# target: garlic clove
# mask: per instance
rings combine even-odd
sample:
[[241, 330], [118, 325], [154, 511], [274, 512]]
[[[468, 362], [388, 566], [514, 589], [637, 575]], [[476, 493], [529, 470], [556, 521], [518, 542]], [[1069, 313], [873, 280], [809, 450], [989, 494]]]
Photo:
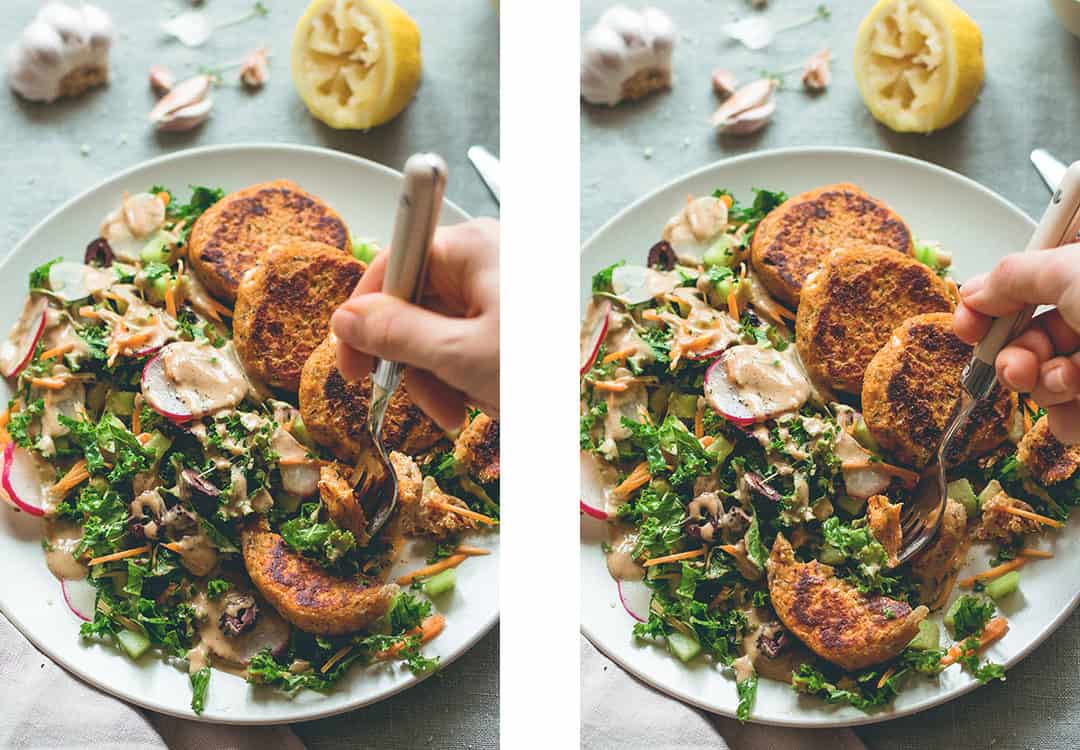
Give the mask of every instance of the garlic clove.
[[738, 83], [737, 78], [732, 71], [719, 69], [713, 72], [711, 79], [713, 89], [717, 96], [723, 98], [727, 98], [737, 89]]
[[150, 68], [149, 73], [149, 83], [152, 89], [159, 97], [164, 96], [170, 92], [176, 84], [175, 77], [170, 70], [162, 66], [155, 65]]
[[773, 98], [773, 92], [777, 85], [774, 79], [763, 78], [754, 81], [738, 89], [717, 109], [711, 120], [714, 126], [722, 128], [742, 112], [760, 107]]
[[213, 104], [213, 99], [209, 97], [198, 102], [173, 111], [157, 122], [157, 130], [167, 132], [172, 132], [190, 130], [205, 122], [208, 118]]
[[819, 92], [825, 90], [831, 82], [831, 51], [826, 48], [810, 57], [805, 66], [801, 76], [804, 87], [811, 91]]
[[719, 132], [732, 135], [743, 135], [755, 132], [765, 126], [771, 119], [775, 111], [775, 99], [771, 98], [763, 104], [754, 108], [740, 112], [719, 125]]
[[267, 82], [269, 74], [268, 55], [266, 48], [260, 47], [253, 51], [243, 60], [239, 74], [242, 84], [250, 88], [260, 88]]
[[149, 114], [150, 122], [159, 123], [171, 113], [197, 103], [205, 98], [209, 92], [212, 85], [211, 77], [207, 75], [199, 75], [188, 79], [176, 86], [153, 107]]

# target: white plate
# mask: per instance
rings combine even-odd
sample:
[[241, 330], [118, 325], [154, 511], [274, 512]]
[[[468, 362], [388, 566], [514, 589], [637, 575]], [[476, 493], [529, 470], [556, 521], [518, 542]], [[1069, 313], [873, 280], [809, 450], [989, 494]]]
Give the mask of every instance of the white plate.
[[[592, 274], [621, 259], [643, 264], [649, 247], [659, 238], [663, 224], [683, 206], [688, 194], [703, 195], [723, 186], [745, 201], [754, 187], [782, 190], [790, 195], [828, 183], [853, 182], [888, 203], [905, 219], [917, 238], [937, 240], [954, 253], [954, 274], [960, 280], [990, 268], [1003, 254], [1023, 249], [1035, 223], [1008, 201], [965, 177], [936, 166], [906, 157], [862, 149], [819, 148], [777, 150], [743, 156], [714, 164], [671, 183], [628, 207], [603, 227], [583, 246], [581, 286], [582, 309], [589, 298]], [[701, 662], [686, 667], [657, 646], [635, 643], [630, 633], [633, 622], [621, 606], [600, 547], [605, 538], [604, 524], [583, 516], [581, 525], [582, 631], [596, 646], [630, 672], [668, 694], [709, 711], [734, 716], [737, 703], [733, 679], [727, 673]], [[985, 656], [1010, 668], [1051, 634], [1080, 602], [1080, 523], [1074, 518], [1062, 532], [1047, 534], [1056, 557], [1030, 564], [1022, 572], [1021, 591], [1003, 604], [1012, 628], [1006, 637], [988, 649]], [[954, 666], [943, 673], [937, 682], [915, 678], [891, 705], [869, 715], [848, 706], [830, 706], [818, 699], [797, 695], [789, 686], [762, 679], [751, 721], [770, 724], [813, 727], [867, 724], [911, 714], [948, 701], [975, 688], [978, 684]], [[970, 553], [965, 575], [987, 568], [988, 555], [978, 546]], [[598, 496], [598, 489], [583, 470], [582, 489], [585, 502]]]
[[[108, 179], [51, 213], [11, 253], [0, 266], [0, 335], [4, 335], [24, 304], [29, 271], [54, 257], [82, 260], [85, 245], [95, 236], [102, 217], [116, 206], [123, 191], [142, 191], [157, 183], [171, 188], [181, 200], [187, 198], [189, 185], [221, 186], [228, 192], [262, 181], [287, 177], [329, 203], [343, 216], [353, 236], [389, 243], [401, 184], [400, 173], [366, 160], [333, 151], [299, 146], [270, 144], [195, 149], [153, 160]], [[39, 521], [14, 511], [4, 502], [0, 512], [0, 555], [7, 572], [0, 587], [0, 611], [47, 656], [86, 681], [121, 698], [153, 710], [191, 719], [190, 686], [182, 665], [171, 665], [150, 654], [134, 664], [110, 646], [81, 643], [77, 620], [63, 602], [59, 585], [47, 570], [40, 545]], [[214, 671], [202, 721], [235, 724], [268, 724], [308, 720], [344, 712], [384, 699], [421, 681], [400, 664], [353, 670], [328, 696], [305, 690], [291, 699], [275, 690], [251, 687], [239, 677]], [[490, 556], [473, 560], [460, 567], [454, 593], [437, 601], [437, 608], [446, 615], [446, 630], [425, 649], [446, 667], [484, 635], [498, 619], [497, 575], [499, 540], [495, 533], [477, 537], [476, 544], [493, 549]], [[424, 565], [423, 551], [405, 550], [391, 576]], [[469, 217], [447, 200], [440, 215], [443, 223], [454, 223]], [[3, 404], [11, 395], [5, 382], [0, 387]]]

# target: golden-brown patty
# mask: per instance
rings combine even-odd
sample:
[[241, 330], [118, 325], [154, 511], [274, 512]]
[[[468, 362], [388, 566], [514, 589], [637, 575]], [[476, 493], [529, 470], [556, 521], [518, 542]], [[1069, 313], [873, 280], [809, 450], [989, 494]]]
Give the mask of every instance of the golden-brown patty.
[[[314, 439], [346, 461], [356, 461], [370, 442], [367, 425], [367, 419], [372, 387], [370, 375], [355, 383], [347, 382], [336, 366], [336, 338], [331, 334], [310, 356], [302, 371], [299, 393], [299, 404], [303, 422]], [[411, 401], [404, 385], [395, 392], [387, 408], [382, 431], [383, 442], [387, 450], [399, 450], [409, 455], [428, 449], [442, 437], [443, 433], [433, 421]]]
[[249, 520], [241, 529], [242, 552], [246, 569], [253, 583], [262, 595], [284, 618], [303, 631], [323, 635], [339, 635], [364, 629], [386, 613], [399, 588], [359, 574], [348, 577], [334, 576], [318, 563], [289, 548], [282, 537], [268, 529], [265, 519]]
[[824, 186], [790, 198], [767, 215], [756, 228], [751, 243], [751, 254], [753, 266], [771, 293], [791, 306], [797, 306], [805, 278], [818, 268], [825, 255], [837, 247], [859, 242], [884, 246], [909, 255], [913, 248], [910, 231], [902, 219], [885, 204], [869, 196], [855, 185], [843, 183]]
[[327, 336], [330, 318], [337, 307], [347, 300], [363, 273], [365, 265], [337, 248], [312, 241], [295, 241], [272, 248], [240, 282], [234, 312], [234, 339], [238, 353], [246, 369], [269, 385], [295, 392], [299, 387], [301, 371], [308, 357]]
[[1045, 485], [1055, 484], [1072, 477], [1080, 466], [1080, 444], [1068, 446], [1061, 443], [1050, 430], [1048, 419], [1045, 415], [1038, 420], [1030, 431], [1024, 435], [1017, 448], [1017, 457], [1032, 473], [1039, 482]]
[[[934, 458], [945, 427], [961, 394], [960, 376], [973, 350], [953, 333], [952, 313], [929, 313], [910, 318], [895, 329], [890, 339], [872, 359], [866, 370], [862, 392], [863, 417], [875, 438], [901, 462], [918, 467], [926, 466]], [[1015, 395], [996, 385], [993, 397], [978, 403], [965, 424], [954, 439], [947, 462], [952, 465], [988, 452], [1004, 441], [1017, 403]]]
[[188, 244], [188, 255], [191, 266], [207, 289], [218, 298], [230, 303], [234, 300], [241, 278], [273, 246], [296, 240], [318, 241], [344, 251], [349, 251], [349, 236], [343, 220], [333, 209], [289, 180], [277, 180], [270, 182], [257, 184], [230, 194], [215, 204], [199, 217], [192, 228]]
[[500, 476], [500, 461], [499, 422], [480, 412], [462, 431], [455, 443], [453, 457], [464, 466], [470, 475], [482, 484], [489, 484], [498, 480]]
[[949, 286], [927, 266], [888, 247], [859, 243], [829, 252], [820, 269], [807, 278], [801, 293], [796, 321], [796, 341], [801, 359], [814, 377], [832, 388], [856, 394], [860, 394], [866, 366], [890, 336], [894, 328], [908, 318], [924, 313], [951, 312], [955, 305]]

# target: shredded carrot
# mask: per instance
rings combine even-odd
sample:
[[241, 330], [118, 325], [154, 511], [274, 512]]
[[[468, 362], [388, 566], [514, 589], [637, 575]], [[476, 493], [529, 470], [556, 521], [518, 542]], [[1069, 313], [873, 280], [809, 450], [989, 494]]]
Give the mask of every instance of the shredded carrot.
[[777, 304], [776, 306], [778, 314], [782, 317], [791, 320], [796, 320], [796, 314], [792, 312], [787, 308], [781, 304]]
[[993, 509], [995, 510], [1011, 514], [1019, 517], [1038, 522], [1038, 523], [1056, 528], [1061, 528], [1064, 524], [1057, 520], [1029, 511], [1006, 505], [1001, 505]]
[[460, 545], [454, 549], [454, 554], [459, 554], [469, 556], [485, 556], [490, 554], [490, 550], [488, 549], [472, 546], [464, 545]]
[[720, 197], [720, 201], [729, 209], [733, 206], [733, 199], [730, 195], [725, 193]]
[[147, 342], [155, 335], [153, 330], [148, 329], [143, 331], [131, 334], [117, 339], [117, 344], [119, 349], [128, 349]]
[[136, 404], [132, 414], [132, 432], [138, 436], [141, 432], [141, 408]]
[[79, 308], [78, 312], [81, 317], [92, 319], [101, 319], [101, 314], [91, 306], [83, 306]]
[[136, 437], [140, 444], [143, 445], [147, 444], [152, 438], [151, 433], [139, 432]]
[[478, 513], [467, 508], [437, 500], [429, 500], [426, 505], [468, 518], [484, 524], [493, 526], [497, 525], [497, 521], [491, 517]]
[[93, 558], [87, 564], [90, 566], [145, 554], [151, 552], [151, 546], [148, 544], [143, 546]]
[[75, 463], [64, 476], [57, 483], [53, 485], [50, 491], [53, 497], [59, 499], [65, 497], [71, 490], [82, 482], [89, 478], [89, 473], [87, 469], [87, 461], [84, 459]]
[[462, 553], [455, 553], [444, 559], [401, 576], [395, 582], [400, 585], [407, 585], [412, 583], [416, 579], [429, 577], [444, 570], [456, 567], [466, 560], [470, 555]]
[[30, 383], [34, 386], [51, 390], [61, 390], [67, 386], [68, 379], [63, 377], [49, 377], [45, 378], [32, 378]]
[[211, 309], [226, 317], [233, 318], [233, 311], [219, 302], [215, 299], [211, 297], [207, 297], [207, 303], [210, 308]]
[[305, 455], [306, 456], [290, 457], [283, 457], [278, 460], [279, 465], [284, 466], [296, 465], [321, 464], [331, 463], [317, 458], [310, 457]]
[[1019, 554], [1025, 557], [1036, 559], [1049, 559], [1054, 557], [1053, 552], [1049, 551], [1032, 548], [1024, 548], [1020, 550]]
[[162, 191], [157, 193], [155, 197], [160, 201], [167, 207], [170, 201], [170, 194], [166, 191]]
[[655, 310], [651, 309], [645, 309], [641, 314], [643, 320], [655, 322], [663, 319]]
[[609, 392], [624, 392], [628, 390], [629, 384], [625, 382], [609, 381], [593, 381], [592, 385], [597, 390]]
[[183, 548], [176, 542], [165, 542], [160, 545], [164, 547], [177, 554], [181, 554], [183, 552]]
[[1007, 561], [985, 571], [961, 580], [957, 584], [962, 588], [973, 588], [977, 582], [992, 580], [997, 578], [1011, 571], [1019, 568], [1026, 564], [1028, 558], [1021, 556], [1017, 556], [1011, 560]]
[[612, 492], [618, 497], [624, 498], [628, 497], [631, 493], [650, 481], [652, 477], [649, 471], [647, 462], [640, 462], [634, 469], [625, 479], [625, 480], [614, 488]]
[[704, 424], [703, 420], [704, 416], [704, 400], [699, 399], [695, 413], [694, 422], [694, 435], [701, 440], [704, 436]]
[[[439, 635], [445, 627], [445, 619], [443, 614], [437, 613], [426, 618], [419, 627], [405, 633], [406, 639], [419, 635], [421, 644], [426, 644]], [[375, 659], [388, 659], [397, 656], [406, 646], [407, 641], [403, 640], [376, 654]]]
[[705, 333], [682, 343], [680, 348], [684, 351], [697, 351], [709, 345], [714, 339], [714, 335], [711, 333]]
[[[996, 641], [1001, 639], [1009, 630], [1008, 621], [1003, 617], [998, 616], [991, 619], [985, 626], [979, 640], [978, 650], [981, 650]], [[956, 662], [964, 653], [963, 641], [952, 645], [940, 663], [944, 666], [948, 666]]]
[[1024, 433], [1026, 434], [1031, 431], [1033, 427], [1033, 423], [1031, 415], [1026, 407], [1021, 407]]
[[707, 435], [702, 437], [701, 437], [699, 441], [703, 448], [707, 448], [711, 446], [715, 441], [715, 437]]
[[10, 422], [11, 414], [11, 408], [4, 410], [0, 415], [0, 429], [5, 429]]
[[643, 562], [643, 567], [650, 567], [656, 565], [672, 562], [696, 558], [704, 555], [706, 551], [705, 546], [697, 549], [663, 556], [649, 559]]
[[351, 652], [353, 648], [353, 644], [347, 644], [336, 652], [324, 663], [320, 669], [321, 673], [325, 674], [335, 665]]
[[875, 461], [855, 460], [842, 463], [840, 468], [849, 470], [860, 469], [873, 469], [878, 470], [887, 475], [899, 478], [907, 486], [916, 486], [921, 476], [916, 472], [881, 461]]
[[75, 345], [69, 342], [69, 343], [59, 345], [41, 353], [38, 360], [42, 361], [54, 358], [58, 358], [72, 351]]
[[635, 349], [626, 349], [624, 350], [618, 351], [607, 354], [601, 361], [602, 364], [608, 364], [612, 362], [621, 361], [632, 355], [635, 351]]
[[171, 282], [166, 285], [166, 290], [164, 298], [167, 314], [171, 317], [176, 318], [177, 314], [176, 296], [175, 292], [176, 286], [176, 282]]
[[736, 321], [740, 320], [740, 313], [737, 296], [737, 286], [733, 283], [726, 300], [729, 315]]
[[896, 671], [896, 667], [894, 666], [886, 670], [882, 675], [877, 684], [877, 688], [880, 689], [885, 685], [889, 678], [890, 678], [894, 675]]

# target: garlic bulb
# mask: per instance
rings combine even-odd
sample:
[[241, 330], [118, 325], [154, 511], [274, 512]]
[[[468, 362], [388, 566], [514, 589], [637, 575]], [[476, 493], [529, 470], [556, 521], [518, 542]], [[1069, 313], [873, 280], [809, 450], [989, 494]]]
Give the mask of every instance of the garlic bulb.
[[28, 100], [51, 102], [63, 96], [75, 96], [92, 87], [105, 83], [109, 76], [108, 54], [113, 40], [113, 25], [108, 15], [96, 6], [84, 4], [76, 8], [54, 1], [44, 6], [8, 51], [7, 68], [9, 83], [15, 91]]
[[640, 11], [634, 11], [616, 4], [603, 14], [595, 26], [588, 31], [583, 39], [580, 84], [582, 98], [591, 103], [614, 105], [626, 99], [639, 99], [652, 92], [670, 87], [672, 80], [672, 56], [676, 33], [674, 24], [668, 15], [656, 8], [645, 8]]

